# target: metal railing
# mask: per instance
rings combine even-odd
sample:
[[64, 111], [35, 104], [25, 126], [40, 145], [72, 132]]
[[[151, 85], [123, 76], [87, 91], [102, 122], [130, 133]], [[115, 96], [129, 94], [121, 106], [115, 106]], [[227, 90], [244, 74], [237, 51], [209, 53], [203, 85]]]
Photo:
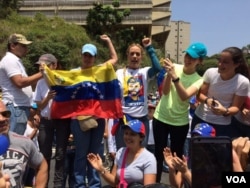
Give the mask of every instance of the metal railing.
[[[53, 1], [47, 0], [24, 0], [23, 2], [23, 6], [25, 7], [29, 7], [46, 6], [78, 6], [91, 5], [96, 1], [92, 0], [86, 0], [82, 1], [78, 0], [57, 0]], [[152, 1], [150, 0], [140, 0], [142, 1], [134, 0], [120, 0], [120, 4], [124, 5], [139, 4], [152, 4]], [[98, 1], [104, 4], [112, 4], [113, 1], [111, 0], [100, 0]]]

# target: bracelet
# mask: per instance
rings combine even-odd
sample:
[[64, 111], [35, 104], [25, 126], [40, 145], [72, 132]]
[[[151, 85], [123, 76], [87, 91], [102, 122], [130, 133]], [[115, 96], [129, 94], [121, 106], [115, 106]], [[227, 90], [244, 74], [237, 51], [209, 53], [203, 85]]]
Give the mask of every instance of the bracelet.
[[103, 169], [101, 172], [102, 176], [103, 175], [106, 173], [106, 169]]
[[175, 83], [179, 82], [180, 78], [178, 76], [177, 78], [172, 80], [173, 83]]
[[226, 112], [222, 114], [224, 117], [229, 115], [228, 112], [229, 112], [228, 108], [226, 108]]

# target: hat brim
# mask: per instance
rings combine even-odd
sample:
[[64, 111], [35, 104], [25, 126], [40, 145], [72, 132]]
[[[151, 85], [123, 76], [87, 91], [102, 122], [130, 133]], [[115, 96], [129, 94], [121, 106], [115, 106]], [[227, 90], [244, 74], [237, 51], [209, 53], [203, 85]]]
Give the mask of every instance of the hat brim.
[[193, 50], [187, 49], [189, 50], [182, 51], [188, 53], [192, 58], [197, 59], [199, 58], [199, 55], [195, 52]]
[[41, 63], [45, 63], [47, 65], [52, 64], [52, 62], [46, 61], [38, 61], [34, 64], [40, 65]]
[[85, 50], [81, 52], [83, 53], [81, 54], [88, 53], [92, 56], [96, 56], [94, 55], [96, 54], [89, 50]]
[[22, 42], [18, 42], [18, 43], [26, 45], [28, 45], [32, 43], [32, 41], [20, 41]]
[[143, 135], [145, 138], [145, 134], [141, 132], [137, 132], [139, 131], [133, 129], [133, 128], [128, 125], [123, 125], [122, 128], [125, 129], [129, 129], [135, 133], [138, 134]]
[[140, 134], [138, 132], [133, 129], [128, 125], [124, 124], [126, 125], [122, 125], [122, 128], [125, 129], [129, 129], [138, 134]]
[[193, 130], [192, 133], [193, 134], [199, 134], [200, 136], [204, 136], [203, 133], [197, 130]]

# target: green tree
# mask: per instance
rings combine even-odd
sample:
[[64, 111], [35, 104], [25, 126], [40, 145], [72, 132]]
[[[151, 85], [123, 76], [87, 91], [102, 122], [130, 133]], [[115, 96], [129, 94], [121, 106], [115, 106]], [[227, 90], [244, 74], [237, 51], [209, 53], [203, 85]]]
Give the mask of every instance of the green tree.
[[119, 25], [121, 24], [122, 20], [130, 15], [130, 9], [121, 10], [117, 9], [120, 7], [120, 1], [118, 0], [114, 0], [111, 5], [102, 5], [104, 4], [98, 1], [93, 3], [93, 8], [88, 11], [87, 20], [87, 24], [86, 28], [89, 33], [93, 36], [102, 35], [100, 34], [106, 33], [111, 35], [115, 32], [115, 28]]
[[243, 47], [242, 50], [246, 59], [249, 66], [250, 66], [250, 44], [248, 44], [248, 45]]
[[23, 0], [0, 0], [0, 9], [1, 15], [0, 13], [0, 18], [5, 18], [9, 15], [14, 11], [18, 11], [21, 6], [23, 2]]
[[[104, 5], [100, 2], [93, 3], [93, 8], [89, 10], [87, 17], [87, 24], [86, 28], [88, 32], [93, 37], [98, 41], [99, 35], [104, 34], [108, 34], [112, 38], [117, 51], [118, 52], [119, 60], [121, 63], [125, 61], [126, 57], [126, 50], [128, 46], [132, 43], [141, 43], [142, 38], [145, 35], [141, 32], [136, 31], [133, 27], [129, 26], [127, 27], [121, 24], [123, 20], [127, 17], [129, 17], [131, 12], [130, 9], [122, 9], [124, 10], [119, 9], [120, 5], [120, 0], [113, 0], [112, 5]], [[147, 65], [150, 63], [146, 57], [143, 65]]]
[[19, 15], [17, 13], [13, 13], [5, 19], [0, 21], [0, 58], [3, 57], [7, 49], [7, 40], [10, 34], [15, 33], [20, 33], [26, 36], [28, 40], [34, 41], [29, 47], [29, 51], [27, 55], [23, 60], [23, 62], [27, 70], [27, 73], [30, 75], [37, 71], [37, 68], [34, 63], [38, 60], [39, 56], [45, 53], [52, 53], [58, 58], [59, 62], [63, 69], [69, 69], [77, 67], [81, 64], [81, 48], [83, 44], [88, 43], [93, 43], [97, 46], [98, 50], [97, 63], [101, 63], [108, 58], [109, 53], [107, 48], [102, 47], [100, 43], [95, 42], [87, 35], [85, 30], [83, 27], [70, 23], [65, 22], [64, 20], [58, 17], [48, 18], [44, 15], [40, 13], [37, 13], [34, 18], [27, 17]]

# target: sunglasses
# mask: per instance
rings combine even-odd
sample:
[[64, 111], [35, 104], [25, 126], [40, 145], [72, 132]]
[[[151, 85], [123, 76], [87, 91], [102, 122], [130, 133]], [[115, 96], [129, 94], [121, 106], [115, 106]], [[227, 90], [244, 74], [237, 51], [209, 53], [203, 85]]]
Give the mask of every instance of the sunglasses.
[[11, 112], [9, 111], [4, 111], [0, 112], [0, 114], [4, 117], [9, 118], [11, 116]]

